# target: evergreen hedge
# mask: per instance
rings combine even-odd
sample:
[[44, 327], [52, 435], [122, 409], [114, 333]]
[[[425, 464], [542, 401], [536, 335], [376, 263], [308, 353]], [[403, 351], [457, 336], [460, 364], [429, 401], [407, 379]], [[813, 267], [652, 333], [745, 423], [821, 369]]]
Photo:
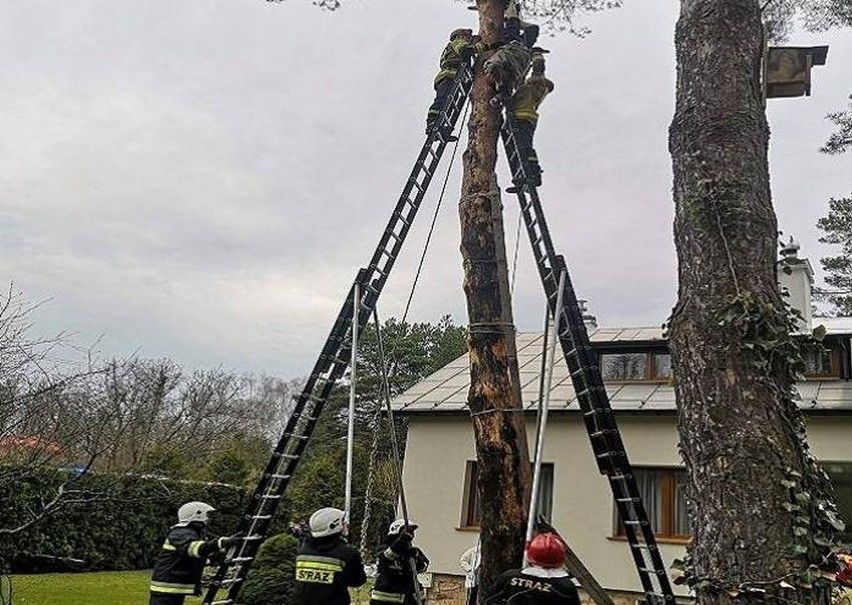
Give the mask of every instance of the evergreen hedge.
[[[182, 503], [195, 500], [205, 501], [217, 509], [211, 520], [210, 535], [224, 535], [234, 531], [246, 504], [246, 493], [244, 488], [221, 484], [210, 484], [134, 476], [87, 475], [74, 480], [66, 489], [79, 490], [89, 501], [69, 504], [22, 532], [3, 536], [0, 540], [0, 568], [19, 573], [28, 573], [68, 569], [69, 563], [60, 559], [79, 559], [83, 562], [70, 567], [79, 571], [144, 569], [151, 567], [169, 527], [175, 523], [177, 509]], [[0, 527], [14, 527], [17, 521], [28, 519], [28, 510], [38, 510], [40, 497], [70, 478], [66, 473], [56, 472], [29, 473], [18, 482], [13, 492], [0, 494]]]
[[268, 538], [260, 548], [247, 578], [245, 586], [240, 594], [240, 602], [244, 605], [289, 605], [295, 584], [295, 561], [299, 544], [297, 539], [289, 535], [279, 534]]

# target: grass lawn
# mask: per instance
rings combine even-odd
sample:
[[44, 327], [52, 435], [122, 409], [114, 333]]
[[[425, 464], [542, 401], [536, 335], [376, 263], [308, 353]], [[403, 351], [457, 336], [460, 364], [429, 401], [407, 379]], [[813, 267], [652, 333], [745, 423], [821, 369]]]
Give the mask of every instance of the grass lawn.
[[[14, 605], [148, 605], [148, 584], [150, 577], [150, 570], [125, 572], [106, 572], [67, 574], [18, 575], [13, 577]], [[370, 579], [367, 584], [359, 590], [352, 591], [353, 603], [366, 603], [369, 599], [369, 590], [373, 583]], [[186, 605], [199, 605], [200, 598], [189, 597], [186, 601]]]
[[[14, 605], [148, 605], [148, 583], [150, 579], [150, 571], [143, 571], [63, 574], [18, 575], [13, 577]], [[197, 605], [201, 599], [188, 598], [185, 605]]]

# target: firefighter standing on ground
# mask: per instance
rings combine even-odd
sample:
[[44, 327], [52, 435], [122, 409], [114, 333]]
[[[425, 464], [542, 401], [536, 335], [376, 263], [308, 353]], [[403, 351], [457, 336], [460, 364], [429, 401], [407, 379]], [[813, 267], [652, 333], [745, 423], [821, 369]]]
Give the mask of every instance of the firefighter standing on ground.
[[378, 573], [374, 588], [371, 593], [370, 605], [386, 605], [393, 603], [404, 605], [416, 605], [417, 601], [416, 595], [422, 592], [415, 573], [422, 573], [427, 569], [429, 561], [421, 549], [412, 545], [417, 525], [411, 520], [398, 519], [390, 525], [383, 550], [378, 559]]
[[209, 514], [215, 510], [211, 505], [201, 502], [190, 502], [181, 506], [178, 511], [178, 523], [171, 527], [154, 564], [150, 586], [150, 598], [149, 605], [183, 605], [186, 595], [199, 595], [201, 590], [201, 576], [208, 558], [222, 554], [230, 547], [240, 540], [239, 536], [225, 537], [214, 539], [206, 539], [206, 528], [209, 518]]
[[527, 546], [526, 553], [529, 566], [524, 568], [506, 571], [498, 577], [494, 592], [488, 602], [502, 605], [580, 605], [578, 592], [572, 581], [570, 574], [564, 569], [565, 551], [561, 538], [552, 533], [541, 533], [534, 537]]
[[344, 511], [333, 508], [324, 508], [315, 512], [309, 519], [310, 535], [300, 548], [296, 559], [295, 578], [296, 576], [295, 603], [299, 605], [349, 605], [350, 599], [348, 587], [359, 587], [366, 582], [366, 576], [360, 553], [346, 542], [343, 536], [346, 528]]
[[[537, 187], [541, 185], [541, 168], [533, 144], [533, 138], [539, 116], [538, 109], [543, 100], [554, 88], [554, 83], [545, 76], [545, 66], [544, 49], [535, 48], [532, 54], [532, 73], [517, 89], [510, 102], [509, 109], [515, 128], [515, 133], [521, 157], [526, 166], [527, 182], [531, 187]], [[517, 192], [513, 187], [509, 192]]]
[[[434, 79], [434, 87], [436, 94], [434, 101], [430, 107], [427, 116], [426, 133], [430, 134], [439, 126], [438, 122], [443, 105], [452, 90], [453, 81], [461, 66], [466, 63], [477, 53], [484, 49], [483, 45], [473, 36], [471, 29], [456, 29], [451, 33], [449, 42], [442, 53], [440, 61], [440, 70]], [[451, 133], [451, 128], [448, 132], [445, 125], [441, 131], [441, 135], [448, 141], [457, 140]]]

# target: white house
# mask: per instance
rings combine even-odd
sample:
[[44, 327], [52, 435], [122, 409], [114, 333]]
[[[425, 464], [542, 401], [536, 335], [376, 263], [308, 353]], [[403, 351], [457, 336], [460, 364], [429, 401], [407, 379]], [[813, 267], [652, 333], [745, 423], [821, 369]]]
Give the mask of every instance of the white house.
[[[394, 400], [395, 411], [408, 417], [409, 425], [404, 467], [404, 484], [411, 514], [419, 523], [417, 542], [431, 558], [430, 603], [460, 603], [457, 588], [460, 581], [459, 555], [478, 540], [479, 511], [475, 487], [476, 462], [472, 430], [465, 402], [469, 385], [468, 362], [466, 354], [417, 384]], [[682, 556], [688, 536], [684, 502], [683, 466], [677, 448], [676, 412], [669, 354], [660, 327], [601, 328], [589, 324], [590, 340], [598, 353], [609, 397], [667, 564]], [[551, 395], [551, 411], [544, 451], [543, 509], [600, 583], [625, 602], [632, 604], [642, 591], [627, 544], [620, 531], [609, 485], [598, 473], [564, 361], [558, 360]], [[805, 323], [822, 324], [826, 328], [825, 354], [810, 360], [807, 376], [798, 385], [812, 449], [831, 475], [840, 501], [841, 514], [852, 528], [852, 376], [850, 349], [852, 318], [810, 318], [810, 265], [796, 257], [794, 249], [782, 263], [790, 272], [780, 272], [782, 283], [792, 291], [791, 299], [806, 310]], [[534, 420], [542, 352], [542, 334], [518, 334], [517, 341], [523, 404], [528, 410], [528, 443], [534, 443]]]

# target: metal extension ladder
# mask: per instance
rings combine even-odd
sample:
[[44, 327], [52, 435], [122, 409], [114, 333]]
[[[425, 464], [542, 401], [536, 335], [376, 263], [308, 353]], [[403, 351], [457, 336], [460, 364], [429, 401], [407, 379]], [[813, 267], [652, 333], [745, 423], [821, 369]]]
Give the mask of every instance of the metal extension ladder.
[[473, 80], [472, 70], [464, 64], [454, 78], [453, 87], [444, 104], [438, 121], [439, 127], [428, 135], [394, 210], [368, 266], [359, 271], [303, 390], [297, 399], [294, 410], [257, 486], [237, 529], [242, 536], [240, 542], [229, 550], [212, 580], [203, 600], [203, 605], [234, 605], [261, 544], [267, 536], [274, 515], [284, 495], [307, 445], [324, 405], [336, 384], [346, 371], [351, 359], [351, 338], [355, 285], [360, 293], [359, 328], [363, 328], [369, 319], [447, 146], [447, 142], [440, 132], [450, 132], [454, 129], [469, 95]]
[[674, 597], [666, 568], [662, 560], [602, 379], [596, 355], [592, 350], [580, 307], [563, 256], [556, 255], [536, 188], [527, 186], [526, 166], [518, 146], [512, 116], [506, 112], [501, 135], [527, 232], [550, 309], [553, 314], [557, 303], [560, 275], [566, 272], [563, 296], [563, 309], [558, 319], [558, 332], [560, 343], [599, 470], [608, 479], [643, 588], [647, 605], [673, 605]]

